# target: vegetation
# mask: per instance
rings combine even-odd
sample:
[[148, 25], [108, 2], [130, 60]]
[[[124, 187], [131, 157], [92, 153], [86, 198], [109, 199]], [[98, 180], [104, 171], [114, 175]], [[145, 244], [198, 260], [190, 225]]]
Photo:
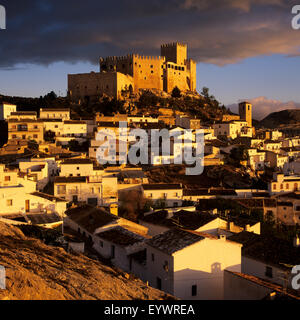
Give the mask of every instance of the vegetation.
[[44, 135], [44, 139], [47, 143], [48, 142], [54, 143], [55, 141], [55, 132], [54, 132], [50, 130], [49, 130], [45, 132]]
[[177, 86], [173, 89], [172, 93], [172, 97], [175, 98], [181, 98], [182, 94], [181, 96], [181, 91], [180, 90]]
[[243, 145], [241, 145], [236, 148], [233, 148], [230, 153], [228, 159], [229, 163], [230, 163], [236, 167], [240, 167], [241, 165], [241, 161], [245, 161], [249, 159], [249, 156], [246, 147]]

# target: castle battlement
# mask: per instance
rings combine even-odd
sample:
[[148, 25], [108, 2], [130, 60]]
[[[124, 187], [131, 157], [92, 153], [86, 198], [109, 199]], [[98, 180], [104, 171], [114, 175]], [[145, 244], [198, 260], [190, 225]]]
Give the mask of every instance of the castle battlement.
[[117, 62], [118, 61], [124, 61], [132, 58], [133, 56], [133, 54], [127, 54], [129, 55], [121, 56], [110, 56], [103, 58], [104, 57], [100, 57], [100, 62], [104, 62], [113, 61]]
[[173, 48], [177, 46], [186, 47], [187, 47], [187, 45], [183, 43], [175, 42], [172, 43], [164, 44], [160, 47], [163, 48]]
[[135, 59], [150, 60], [158, 60], [165, 61], [165, 57], [161, 56], [147, 56], [136, 54], [129, 54], [125, 56], [110, 56], [103, 58], [104, 57], [100, 57], [99, 61], [102, 62], [112, 62], [114, 63], [122, 61], [127, 61], [130, 59], [137, 58]]
[[159, 56], [144, 56], [136, 54], [137, 55], [134, 55], [135, 58], [145, 60], [158, 60], [165, 61], [165, 57]]

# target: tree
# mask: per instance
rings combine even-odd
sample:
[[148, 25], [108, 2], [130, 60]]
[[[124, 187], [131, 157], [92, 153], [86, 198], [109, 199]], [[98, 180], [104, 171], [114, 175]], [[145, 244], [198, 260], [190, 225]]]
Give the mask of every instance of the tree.
[[181, 96], [181, 91], [180, 90], [177, 86], [173, 89], [172, 93], [172, 97], [175, 98], [181, 98], [182, 94]]
[[207, 99], [209, 99], [210, 95], [209, 97], [209, 88], [205, 87], [203, 87], [201, 94], [203, 96]]
[[249, 157], [248, 152], [245, 146], [241, 145], [236, 148], [233, 148], [231, 151], [229, 156], [232, 161], [234, 165], [239, 166], [241, 161], [245, 161], [248, 160]]
[[68, 146], [69, 150], [75, 152], [77, 152], [79, 149], [80, 148], [79, 143], [77, 140], [73, 139], [74, 140], [69, 141]]
[[47, 142], [54, 142], [55, 140], [55, 132], [54, 132], [50, 130], [49, 130], [45, 132], [44, 136], [44, 140]]

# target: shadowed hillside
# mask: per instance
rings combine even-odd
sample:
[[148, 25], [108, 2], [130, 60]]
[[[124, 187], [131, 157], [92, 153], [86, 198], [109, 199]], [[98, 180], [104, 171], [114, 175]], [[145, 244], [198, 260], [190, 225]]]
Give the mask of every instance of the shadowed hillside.
[[7, 290], [0, 290], [0, 300], [132, 300], [136, 299], [141, 300], [158, 300], [167, 299], [169, 296], [160, 291], [146, 286], [142, 281], [133, 279], [127, 277], [120, 271], [104, 265], [97, 261], [92, 260], [82, 255], [71, 255], [66, 253], [64, 249], [47, 246], [39, 240], [26, 237], [19, 228], [0, 223], [0, 264], [6, 268], [6, 286]]
[[272, 129], [280, 126], [281, 125], [289, 125], [293, 124], [300, 123], [300, 110], [294, 109], [288, 109], [290, 110], [286, 110], [272, 113], [265, 118], [261, 121], [260, 122], [260, 127], [270, 128]]

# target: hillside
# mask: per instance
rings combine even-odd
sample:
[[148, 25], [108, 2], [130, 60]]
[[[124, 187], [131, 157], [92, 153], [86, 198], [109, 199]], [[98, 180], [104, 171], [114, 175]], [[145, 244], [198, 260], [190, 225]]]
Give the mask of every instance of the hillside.
[[55, 93], [51, 92], [43, 97], [37, 98], [13, 97], [0, 95], [0, 103], [3, 101], [16, 104], [19, 111], [36, 111], [39, 115], [39, 110], [44, 107], [59, 108], [71, 108], [72, 119], [79, 118], [89, 118], [94, 117], [97, 112], [106, 116], [111, 116], [116, 113], [126, 114], [124, 113], [139, 114], [154, 116], [159, 116], [159, 107], [167, 108], [185, 113], [192, 117], [196, 117], [202, 120], [203, 123], [212, 123], [222, 118], [222, 114], [228, 114], [229, 110], [212, 96], [209, 93], [209, 89], [205, 88], [202, 95], [194, 93], [180, 94], [180, 97], [173, 97], [169, 94], [152, 90], [142, 90], [133, 96], [126, 97], [122, 100], [111, 99], [105, 96], [96, 101], [83, 100], [81, 105], [70, 102], [67, 97], [57, 97]]
[[64, 249], [47, 246], [39, 240], [27, 237], [22, 232], [19, 228], [0, 223], [0, 265], [5, 266], [6, 270], [6, 286], [7, 290], [0, 290], [0, 300], [131, 300], [135, 299], [142, 300], [157, 300], [171, 298], [160, 291], [146, 286], [142, 281], [133, 279], [127, 279], [123, 273], [117, 270], [90, 259], [82, 255], [71, 255], [66, 253]]
[[278, 127], [282, 125], [290, 125], [298, 123], [300, 123], [300, 110], [294, 109], [290, 109], [288, 110], [284, 110], [279, 112], [275, 112], [270, 114], [259, 123], [260, 127], [270, 128], [272, 129]]

